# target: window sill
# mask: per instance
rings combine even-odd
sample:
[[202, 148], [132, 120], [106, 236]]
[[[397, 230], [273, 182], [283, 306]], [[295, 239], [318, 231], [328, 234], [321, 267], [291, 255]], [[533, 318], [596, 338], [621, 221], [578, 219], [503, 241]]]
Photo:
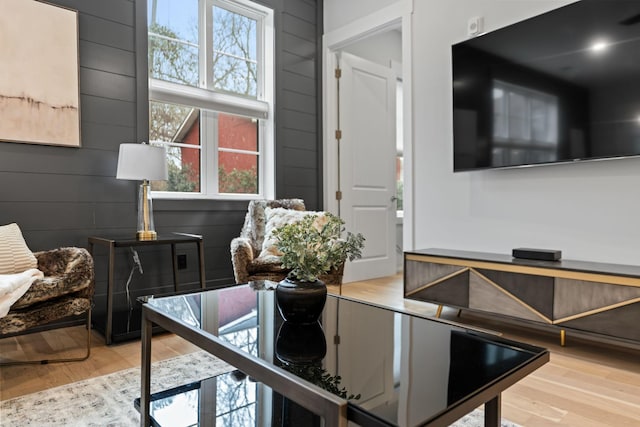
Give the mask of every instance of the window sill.
[[250, 199], [223, 199], [201, 198], [156, 198], [153, 199], [153, 208], [155, 212], [170, 211], [180, 211], [184, 212], [189, 211], [246, 211]]

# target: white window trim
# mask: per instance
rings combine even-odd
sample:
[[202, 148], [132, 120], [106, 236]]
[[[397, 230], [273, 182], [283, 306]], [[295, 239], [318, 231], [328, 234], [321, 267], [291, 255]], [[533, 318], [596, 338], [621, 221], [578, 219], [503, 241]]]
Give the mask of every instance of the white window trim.
[[264, 101], [242, 98], [227, 94], [215, 92], [209, 89], [192, 87], [154, 79], [151, 79], [149, 85], [149, 96], [152, 101], [164, 102], [196, 107], [201, 109], [217, 111], [238, 115], [263, 119], [269, 119], [269, 103]]
[[[201, 167], [201, 184], [200, 193], [186, 192], [152, 191], [151, 196], [157, 199], [184, 200], [235, 200], [270, 199], [275, 197], [275, 127], [273, 119], [275, 88], [275, 43], [274, 10], [248, 0], [206, 0], [200, 2], [210, 13], [212, 6], [217, 4], [227, 9], [259, 20], [263, 24], [258, 26], [256, 47], [259, 57], [258, 74], [262, 76], [262, 84], [258, 85], [257, 99], [244, 98], [214, 91], [202, 87], [198, 88], [155, 79], [149, 79], [149, 101], [164, 102], [200, 108], [203, 117], [218, 112], [239, 115], [258, 119], [258, 171], [258, 194], [243, 194], [218, 193], [218, 169]], [[206, 144], [208, 134], [217, 138], [217, 120], [201, 120], [201, 159], [202, 165], [217, 165], [218, 145]], [[204, 25], [204, 14], [199, 12], [199, 26]], [[201, 69], [200, 76], [210, 76], [209, 72]], [[200, 68], [207, 62], [199, 58]], [[217, 189], [209, 194], [208, 189]], [[206, 34], [210, 33], [209, 27]]]

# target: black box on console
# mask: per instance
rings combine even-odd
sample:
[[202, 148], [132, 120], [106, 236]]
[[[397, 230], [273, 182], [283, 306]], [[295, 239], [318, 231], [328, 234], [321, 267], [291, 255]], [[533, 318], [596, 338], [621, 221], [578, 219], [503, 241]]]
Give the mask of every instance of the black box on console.
[[512, 256], [515, 258], [529, 259], [551, 261], [557, 261], [561, 259], [561, 251], [559, 250], [542, 249], [528, 248], [516, 248], [512, 250]]

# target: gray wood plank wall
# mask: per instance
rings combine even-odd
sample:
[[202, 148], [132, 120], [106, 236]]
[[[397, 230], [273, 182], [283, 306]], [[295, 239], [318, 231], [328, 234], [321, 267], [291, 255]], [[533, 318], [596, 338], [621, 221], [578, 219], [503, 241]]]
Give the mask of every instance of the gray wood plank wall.
[[[140, 89], [146, 86], [145, 52], [136, 50], [136, 31], [146, 32], [146, 20], [136, 16], [136, 0], [48, 0], [52, 3], [79, 11], [79, 46], [82, 148], [74, 148], [14, 143], [0, 141], [0, 225], [15, 222], [20, 225], [30, 248], [35, 251], [64, 246], [87, 247], [87, 236], [128, 236], [135, 233], [137, 183], [115, 179], [119, 143], [138, 141], [144, 136], [148, 124], [146, 91]], [[299, 197], [305, 200], [309, 209], [322, 209], [320, 82], [320, 38], [322, 31], [322, 0], [264, 0], [259, 2], [274, 9], [276, 33], [276, 198]], [[155, 222], [158, 232], [167, 233], [175, 231], [202, 234], [205, 240], [206, 275], [208, 287], [232, 283], [233, 279], [229, 248], [230, 239], [239, 235], [248, 202], [154, 200]], [[139, 295], [171, 290], [172, 282], [168, 247], [139, 250], [145, 275], [133, 275], [132, 294]], [[96, 309], [103, 307], [106, 290], [106, 251], [97, 248], [95, 256], [96, 268]], [[197, 259], [195, 248], [186, 247], [178, 252], [187, 254], [187, 269], [180, 271], [179, 279], [186, 289], [197, 287]], [[132, 262], [129, 252], [121, 250], [117, 254], [116, 292], [121, 299]]]

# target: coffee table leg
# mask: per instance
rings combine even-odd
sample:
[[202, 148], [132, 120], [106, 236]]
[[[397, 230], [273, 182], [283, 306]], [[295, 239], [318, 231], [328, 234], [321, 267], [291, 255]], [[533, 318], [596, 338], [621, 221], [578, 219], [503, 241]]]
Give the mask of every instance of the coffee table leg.
[[499, 394], [491, 400], [485, 403], [485, 427], [501, 427], [501, 394]]
[[141, 377], [140, 412], [140, 427], [150, 427], [150, 386], [151, 364], [151, 351], [152, 323], [146, 318], [144, 306], [142, 311], [141, 336]]

